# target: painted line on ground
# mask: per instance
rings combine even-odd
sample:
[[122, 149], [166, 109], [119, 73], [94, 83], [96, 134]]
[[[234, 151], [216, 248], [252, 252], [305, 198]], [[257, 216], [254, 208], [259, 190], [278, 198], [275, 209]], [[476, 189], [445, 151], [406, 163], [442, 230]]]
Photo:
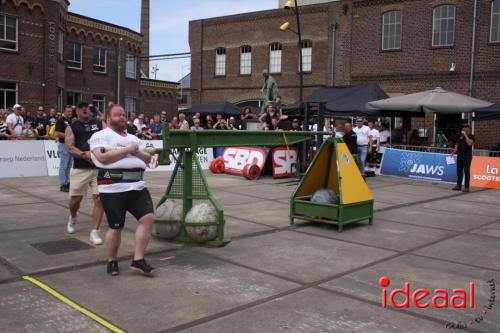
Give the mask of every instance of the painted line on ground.
[[125, 333], [125, 331], [114, 325], [108, 321], [96, 314], [86, 309], [65, 296], [55, 290], [49, 286], [37, 279], [30, 276], [24, 275], [23, 279], [35, 285], [48, 293], [67, 305], [71, 307], [84, 315], [100, 324], [102, 326], [115, 333]]

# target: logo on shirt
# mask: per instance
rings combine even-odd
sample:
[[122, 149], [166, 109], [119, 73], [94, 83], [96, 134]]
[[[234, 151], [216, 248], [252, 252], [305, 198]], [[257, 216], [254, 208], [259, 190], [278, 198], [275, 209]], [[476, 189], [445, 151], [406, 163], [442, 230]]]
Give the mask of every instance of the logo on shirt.
[[111, 177], [110, 173], [108, 172], [110, 171], [106, 171], [106, 172], [103, 176], [103, 178], [106, 178], [110, 179]]

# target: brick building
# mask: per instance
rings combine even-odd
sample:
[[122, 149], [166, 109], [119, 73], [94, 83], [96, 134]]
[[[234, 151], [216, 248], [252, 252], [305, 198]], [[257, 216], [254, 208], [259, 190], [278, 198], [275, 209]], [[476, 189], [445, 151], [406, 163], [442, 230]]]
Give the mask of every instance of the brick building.
[[[154, 113], [164, 109], [172, 114], [177, 110], [178, 83], [147, 79], [149, 62], [143, 55], [149, 55], [149, 20], [143, 20], [141, 31], [145, 32], [146, 36], [126, 28], [68, 12], [69, 2], [64, 0], [0, 0], [0, 76], [0, 109], [12, 107], [16, 102], [23, 105], [31, 112], [39, 105], [61, 109], [65, 104], [74, 105], [82, 100], [92, 102], [103, 111], [108, 101], [119, 102], [129, 111]], [[143, 17], [149, 17], [149, 0], [143, 0]]]
[[[343, 0], [300, 6], [303, 38], [304, 82], [304, 95], [321, 86], [377, 83], [390, 95], [406, 94], [439, 87], [464, 94], [471, 92], [474, 97], [494, 102], [500, 102], [500, 0], [478, 0], [475, 55], [472, 88], [470, 84], [473, 19], [473, 0]], [[290, 11], [281, 9], [191, 21], [189, 39], [192, 56], [191, 94], [193, 104], [224, 100], [242, 104], [261, 100], [262, 69], [268, 69], [276, 79], [285, 102], [289, 103], [298, 99], [298, 44], [295, 34], [280, 31], [279, 26], [287, 20], [295, 30], [295, 19]], [[500, 141], [500, 121], [476, 122], [477, 147], [495, 147]], [[434, 119], [438, 128], [456, 130], [461, 116], [439, 116], [427, 115], [426, 119], [413, 119], [412, 127], [427, 127], [431, 138]]]

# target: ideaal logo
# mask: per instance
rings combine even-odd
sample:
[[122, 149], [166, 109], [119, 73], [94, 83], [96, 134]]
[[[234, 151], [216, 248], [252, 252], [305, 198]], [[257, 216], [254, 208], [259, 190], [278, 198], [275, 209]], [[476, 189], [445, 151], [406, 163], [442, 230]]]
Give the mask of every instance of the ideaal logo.
[[[410, 303], [414, 308], [421, 309], [432, 307], [436, 309], [445, 309], [449, 308], [462, 309], [475, 309], [475, 283], [471, 281], [467, 288], [454, 288], [451, 293], [446, 289], [439, 288], [432, 291], [422, 288], [412, 291], [410, 282], [405, 282], [404, 288], [398, 288], [394, 289], [388, 294], [387, 288], [391, 284], [391, 280], [386, 276], [379, 278], [379, 284], [382, 288], [382, 307], [387, 308], [389, 303], [391, 307], [397, 309], [410, 308]], [[481, 313], [472, 320], [465, 322], [460, 321], [456, 322], [447, 322], [446, 327], [450, 329], [465, 329], [470, 327], [483, 321], [488, 312], [492, 310], [495, 302], [495, 281], [492, 279], [486, 282], [490, 288], [490, 297], [487, 305], [483, 306]], [[400, 295], [403, 301], [397, 302], [396, 295]]]
[[425, 164], [421, 164], [422, 154], [414, 153], [403, 153], [402, 157], [400, 161], [400, 166], [398, 171], [406, 172], [424, 175], [433, 175], [442, 176], [444, 173], [444, 166], [438, 166]]

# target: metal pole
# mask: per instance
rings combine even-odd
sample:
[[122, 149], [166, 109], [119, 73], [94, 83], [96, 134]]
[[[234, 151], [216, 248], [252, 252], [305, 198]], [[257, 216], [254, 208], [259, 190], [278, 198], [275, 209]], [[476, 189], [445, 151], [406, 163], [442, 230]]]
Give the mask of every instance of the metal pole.
[[[119, 38], [118, 43], [117, 62], [117, 104], [121, 104], [121, 43], [123, 39], [124, 38]], [[128, 109], [127, 111], [127, 120], [128, 118]]]
[[299, 86], [299, 99], [301, 103], [303, 100], [303, 69], [302, 48], [302, 42], [301, 29], [299, 16], [300, 16], [299, 12], [299, 8], [297, 2], [297, 0], [293, 0], [295, 1], [295, 12], [297, 24], [298, 43], [299, 49], [299, 77], [300, 81]]
[[[469, 94], [472, 98], [473, 94], [473, 87], [475, 58], [476, 38], [477, 13], [477, 0], [474, 0], [473, 19], [472, 43], [471, 48], [471, 60], [470, 77], [469, 90]], [[472, 132], [474, 133], [475, 122], [474, 121], [474, 113], [472, 113]]]
[[335, 86], [335, 72], [336, 52], [336, 31], [337, 25], [336, 21], [331, 22], [332, 32], [332, 50], [331, 69], [331, 87]]

